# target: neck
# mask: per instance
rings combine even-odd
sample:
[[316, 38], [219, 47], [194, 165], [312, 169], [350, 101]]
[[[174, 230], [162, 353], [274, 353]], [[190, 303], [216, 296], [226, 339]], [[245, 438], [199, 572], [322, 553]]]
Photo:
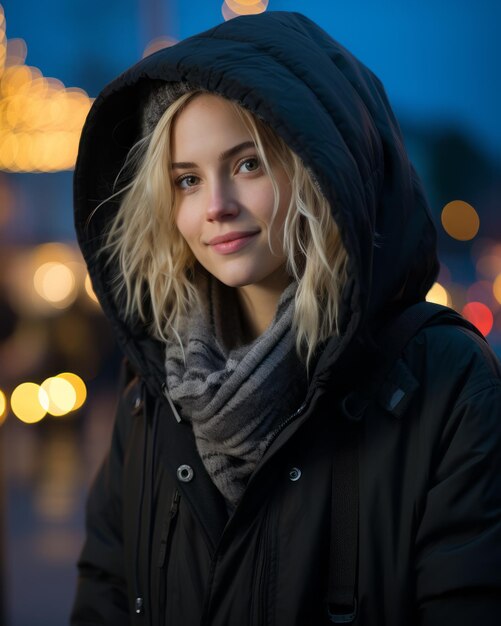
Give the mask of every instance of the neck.
[[244, 286], [237, 289], [238, 298], [243, 316], [244, 326], [248, 340], [252, 341], [262, 334], [268, 327], [271, 323], [275, 315], [279, 299], [290, 280], [289, 276], [284, 280], [282, 276], [282, 280], [278, 280], [266, 285], [256, 284]]

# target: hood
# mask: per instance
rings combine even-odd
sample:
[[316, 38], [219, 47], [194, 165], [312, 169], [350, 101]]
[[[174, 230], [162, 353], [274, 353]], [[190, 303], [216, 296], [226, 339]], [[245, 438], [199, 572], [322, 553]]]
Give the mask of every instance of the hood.
[[311, 20], [299, 13], [267, 12], [258, 15], [240, 16], [145, 58], [109, 84], [96, 99], [84, 125], [74, 179], [75, 219], [77, 235], [97, 297], [115, 329], [119, 343], [135, 369], [141, 372], [148, 386], [158, 392], [165, 380], [162, 345], [149, 337], [143, 327], [129, 324], [112, 298], [111, 281], [104, 257], [96, 257], [108, 222], [118, 209], [118, 201], [108, 200], [89, 219], [95, 208], [113, 194], [113, 184], [132, 145], [141, 137], [144, 103], [149, 91], [161, 81], [172, 83], [186, 82], [239, 102], [274, 128], [313, 173], [331, 207], [349, 257], [349, 280], [342, 295], [342, 339], [327, 343], [314, 376], [323, 377], [355, 337], [370, 336], [370, 332], [387, 313], [423, 299], [437, 275], [436, 236], [422, 188], [404, 148], [400, 130], [380, 81], [373, 73]]

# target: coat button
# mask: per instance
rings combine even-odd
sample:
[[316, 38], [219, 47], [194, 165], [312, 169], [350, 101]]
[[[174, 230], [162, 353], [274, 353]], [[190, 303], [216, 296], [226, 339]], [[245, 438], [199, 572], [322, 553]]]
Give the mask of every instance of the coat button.
[[142, 404], [141, 396], [139, 394], [134, 398], [133, 405], [133, 409], [137, 412], [140, 408]]
[[194, 471], [193, 471], [192, 467], [186, 464], [182, 464], [184, 465], [179, 466], [177, 470], [177, 478], [182, 482], [189, 482], [193, 479], [194, 475]]
[[294, 482], [298, 480], [301, 476], [301, 471], [298, 467], [294, 467], [289, 470], [289, 479]]

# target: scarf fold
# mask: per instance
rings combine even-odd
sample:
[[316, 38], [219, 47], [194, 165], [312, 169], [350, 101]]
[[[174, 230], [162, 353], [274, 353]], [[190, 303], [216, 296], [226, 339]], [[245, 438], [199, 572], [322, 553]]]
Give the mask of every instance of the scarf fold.
[[295, 411], [305, 397], [307, 385], [306, 369], [297, 356], [292, 324], [296, 283], [291, 283], [281, 295], [273, 321], [263, 334], [250, 343], [245, 343], [243, 328], [235, 289], [229, 288], [210, 276], [203, 275], [200, 279], [201, 308], [194, 311], [180, 332], [185, 358], [179, 344], [174, 341], [168, 342], [166, 348], [166, 382], [171, 399], [180, 409], [182, 417], [192, 423], [198, 452], [211, 478], [231, 508], [235, 507], [241, 497], [249, 478], [280, 425]]

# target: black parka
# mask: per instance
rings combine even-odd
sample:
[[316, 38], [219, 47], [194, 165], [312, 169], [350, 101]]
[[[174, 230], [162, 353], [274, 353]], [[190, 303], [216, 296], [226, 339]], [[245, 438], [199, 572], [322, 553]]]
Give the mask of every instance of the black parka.
[[[337, 423], [346, 418], [340, 403], [341, 391], [365, 388], [367, 371], [364, 348], [373, 356], [378, 327], [392, 314], [424, 298], [436, 275], [435, 233], [421, 187], [403, 147], [400, 132], [378, 78], [309, 19], [297, 13], [269, 12], [235, 19], [146, 58], [110, 84], [95, 101], [84, 128], [75, 175], [76, 229], [96, 292], [125, 354], [116, 422], [110, 451], [89, 495], [86, 542], [79, 563], [80, 579], [72, 617], [73, 626], [109, 625], [302, 626], [329, 624], [326, 602], [332, 523], [332, 472]], [[229, 520], [223, 500], [199, 458], [190, 424], [176, 421], [164, 392], [163, 346], [148, 335], [143, 325], [127, 321], [121, 306], [111, 297], [111, 276], [105, 255], [97, 256], [107, 224], [119, 206], [112, 198], [113, 184], [131, 146], [140, 138], [142, 111], [147, 93], [160, 81], [185, 81], [239, 102], [271, 125], [303, 160], [329, 201], [349, 257], [349, 281], [343, 293], [340, 338], [328, 342], [318, 360], [301, 410], [291, 417], [259, 463], [235, 512]], [[384, 626], [456, 624], [499, 624], [501, 619], [501, 382], [499, 364], [483, 340], [466, 328], [436, 323], [420, 331], [409, 343], [359, 421], [359, 507], [356, 624]], [[398, 405], [386, 402], [392, 388], [405, 392]], [[343, 367], [356, 348], [359, 361]]]

